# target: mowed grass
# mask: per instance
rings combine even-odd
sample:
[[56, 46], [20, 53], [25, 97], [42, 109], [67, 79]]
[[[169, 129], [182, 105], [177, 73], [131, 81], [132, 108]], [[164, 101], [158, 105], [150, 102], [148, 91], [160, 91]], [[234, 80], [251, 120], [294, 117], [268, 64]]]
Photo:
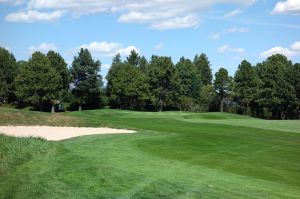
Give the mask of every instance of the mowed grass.
[[[38, 114], [43, 115], [38, 124], [55, 125], [86, 126], [103, 126], [136, 129], [139, 133], [124, 135], [97, 135], [80, 137], [58, 142], [48, 142], [43, 140], [30, 138], [25, 139], [0, 136], [0, 143], [6, 143], [5, 153], [1, 153], [0, 158], [13, 159], [11, 156], [19, 158], [20, 149], [24, 148], [25, 154], [31, 151], [27, 156], [9, 169], [6, 165], [0, 174], [0, 198], [173, 198], [300, 198], [300, 121], [266, 121], [227, 113], [189, 113], [181, 112], [145, 113], [139, 112], [111, 110], [102, 110], [74, 112], [53, 115], [44, 113], [0, 109], [0, 124], [32, 124], [31, 117], [34, 121]], [[8, 115], [19, 114], [18, 118], [26, 115], [26, 123], [21, 119], [17, 121], [7, 121]], [[55, 120], [51, 123], [53, 117], [62, 118], [62, 122]], [[34, 144], [28, 144], [30, 139]], [[11, 148], [14, 152], [8, 152]]]

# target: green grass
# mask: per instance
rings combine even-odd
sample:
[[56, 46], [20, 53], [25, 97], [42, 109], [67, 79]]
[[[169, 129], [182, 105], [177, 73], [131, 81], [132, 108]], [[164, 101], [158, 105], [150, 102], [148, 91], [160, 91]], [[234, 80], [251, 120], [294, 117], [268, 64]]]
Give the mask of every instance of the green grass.
[[[0, 108], [0, 124], [34, 124], [38, 117], [42, 115], [41, 119], [36, 123], [52, 125], [89, 126], [105, 126], [123, 128], [137, 129], [138, 133], [134, 134], [85, 136], [57, 142], [48, 142], [37, 139], [10, 138], [5, 136], [0, 136], [0, 143], [6, 143], [6, 152], [10, 147], [17, 152], [4, 154], [10, 159], [24, 157], [18, 152], [21, 148], [25, 149], [24, 154], [29, 153], [28, 157], [11, 168], [6, 168], [0, 175], [0, 198], [146, 198], [266, 198], [300, 198], [300, 121], [268, 121], [226, 113], [191, 113], [181, 112], [146, 113], [129, 111], [103, 110], [72, 112], [54, 115], [43, 113], [5, 109]], [[17, 121], [7, 121], [8, 116], [18, 114]], [[9, 163], [14, 165], [14, 160]]]

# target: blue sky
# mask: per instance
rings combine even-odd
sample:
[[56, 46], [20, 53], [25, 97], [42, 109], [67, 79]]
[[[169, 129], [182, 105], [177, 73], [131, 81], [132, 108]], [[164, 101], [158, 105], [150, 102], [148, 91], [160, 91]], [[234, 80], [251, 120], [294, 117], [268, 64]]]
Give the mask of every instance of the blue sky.
[[181, 56], [193, 59], [194, 55], [203, 52], [208, 55], [214, 72], [223, 66], [233, 75], [240, 62], [245, 59], [254, 64], [263, 61], [266, 57], [276, 53], [283, 53], [294, 62], [300, 62], [300, 0], [203, 0], [188, 0], [184, 1], [176, 0], [86, 0], [0, 0], [0, 45], [10, 50], [18, 60], [27, 60], [33, 52], [38, 50], [45, 53], [49, 50], [58, 51], [70, 64], [80, 47], [88, 48], [95, 59], [99, 59], [102, 63], [102, 74], [105, 76], [110, 65], [112, 56], [118, 52], [125, 58], [132, 49], [136, 50], [142, 55], [149, 59], [153, 54], [171, 56], [175, 64]]

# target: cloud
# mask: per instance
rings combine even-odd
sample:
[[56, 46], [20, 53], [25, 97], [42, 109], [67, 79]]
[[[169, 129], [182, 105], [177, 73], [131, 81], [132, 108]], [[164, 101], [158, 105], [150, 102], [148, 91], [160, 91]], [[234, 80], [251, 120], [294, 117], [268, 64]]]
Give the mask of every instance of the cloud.
[[236, 48], [232, 47], [229, 45], [225, 45], [223, 46], [222, 46], [217, 49], [217, 52], [222, 53], [230, 53], [228, 52], [241, 53], [239, 54], [245, 53], [245, 50], [242, 48]]
[[240, 33], [245, 33], [250, 31], [249, 28], [241, 27], [233, 27], [223, 30], [223, 33], [237, 33], [235, 32]]
[[279, 54], [280, 54], [284, 55], [290, 59], [296, 56], [299, 56], [300, 54], [300, 43], [299, 41], [294, 43], [289, 47], [285, 47], [277, 46], [270, 49], [262, 52], [260, 55], [261, 57], [266, 58], [272, 55]]
[[272, 12], [270, 13], [275, 14], [300, 14], [300, 1], [298, 0], [287, 0], [285, 1], [281, 1], [277, 2]]
[[189, 16], [181, 17], [177, 17], [175, 18], [162, 21], [153, 23], [150, 27], [151, 28], [160, 30], [175, 29], [188, 28], [193, 27], [197, 28], [197, 27], [199, 24], [200, 20], [197, 16], [193, 15], [187, 15]]
[[57, 48], [55, 44], [51, 43], [43, 43], [38, 46], [34, 46], [34, 45], [29, 47], [29, 49], [28, 49], [30, 54], [35, 53], [33, 52], [39, 51], [43, 53], [46, 53], [51, 50], [56, 51], [57, 51], [58, 48]]
[[81, 48], [85, 48], [89, 50], [92, 54], [93, 56], [100, 57], [111, 57], [118, 53], [120, 53], [121, 56], [127, 56], [130, 54], [131, 50], [135, 50], [136, 52], [140, 52], [140, 50], [136, 47], [132, 45], [129, 46], [124, 48], [122, 44], [113, 42], [109, 42], [105, 41], [101, 42], [94, 41], [89, 44], [85, 44], [80, 46], [79, 47], [72, 50], [72, 52], [77, 51]]
[[213, 33], [215, 34], [210, 35], [210, 39], [215, 40], [216, 40], [220, 39], [223, 34], [234, 33], [246, 33], [250, 31], [250, 29], [245, 27], [233, 27], [225, 29], [218, 33]]
[[243, 11], [239, 9], [236, 9], [224, 15], [225, 18], [228, 18], [236, 16], [242, 13]]
[[118, 49], [117, 52], [115, 54], [119, 53], [121, 56], [126, 56], [130, 55], [131, 51], [133, 50], [137, 52], [138, 54], [140, 51], [137, 47], [133, 46], [127, 46], [129, 47]]
[[[181, 28], [197, 28], [201, 20], [200, 18], [200, 14], [210, 8], [218, 4], [224, 3], [242, 6], [248, 6], [254, 3], [255, 0], [246, 1], [242, 0], [192, 0], [188, 1], [176, 0], [131, 0], [127, 1], [121, 0], [88, 0], [90, 1], [82, 0], [28, 0], [26, 6], [23, 10], [33, 10], [36, 12], [43, 12], [46, 10], [54, 12], [64, 10], [73, 16], [80, 17], [81, 15], [85, 15], [99, 13], [114, 13], [119, 14], [118, 22], [125, 23], [133, 23], [144, 24], [148, 27], [161, 30]], [[61, 17], [62, 14], [58, 16], [54, 19]], [[22, 12], [20, 13], [27, 14]]]
[[293, 43], [290, 48], [295, 51], [300, 51], [300, 42], [299, 41], [294, 43]]
[[44, 21], [51, 22], [56, 21], [61, 17], [62, 17], [65, 12], [66, 11], [59, 10], [51, 12], [41, 12], [34, 10], [30, 10], [26, 12], [17, 12], [11, 13], [5, 17], [5, 21], [10, 22], [22, 22], [31, 23], [39, 21]]
[[163, 43], [161, 43], [157, 44], [154, 48], [156, 51], [157, 49], [157, 51], [162, 49], [163, 47]]

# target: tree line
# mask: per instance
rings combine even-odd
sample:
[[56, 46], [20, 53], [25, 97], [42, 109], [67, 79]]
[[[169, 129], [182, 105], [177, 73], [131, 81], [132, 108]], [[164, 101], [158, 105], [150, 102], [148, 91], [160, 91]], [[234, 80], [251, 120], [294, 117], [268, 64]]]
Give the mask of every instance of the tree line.
[[171, 57], [154, 55], [148, 60], [134, 51], [123, 61], [119, 53], [113, 57], [111, 66], [106, 77], [107, 82], [105, 86], [100, 74], [101, 62], [93, 59], [88, 49], [81, 49], [69, 68], [60, 54], [51, 50], [46, 54], [39, 52], [34, 52], [28, 61], [16, 61], [12, 53], [0, 47], [0, 104], [15, 104], [21, 107], [31, 106], [35, 109], [43, 111], [57, 111], [61, 105], [65, 104], [68, 110], [92, 109], [107, 106], [118, 109], [149, 111], [160, 111], [175, 110], [196, 112], [219, 111], [231, 112], [263, 118], [276, 119], [299, 119], [300, 115], [300, 63], [294, 64], [283, 55], [277, 54], [269, 57], [261, 63], [254, 65], [245, 60], [241, 62], [232, 78], [225, 68], [220, 68], [213, 77], [210, 61], [204, 53], [195, 56], [193, 60], [182, 57], [175, 65], [172, 61]]

